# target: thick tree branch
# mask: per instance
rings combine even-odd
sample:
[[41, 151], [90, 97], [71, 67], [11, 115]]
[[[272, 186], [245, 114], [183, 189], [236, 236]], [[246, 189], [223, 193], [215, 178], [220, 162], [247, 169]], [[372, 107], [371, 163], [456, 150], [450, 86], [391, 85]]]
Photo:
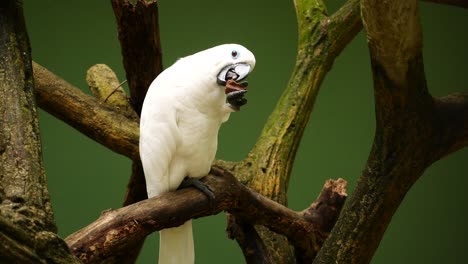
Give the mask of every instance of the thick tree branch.
[[70, 125], [87, 136], [93, 139], [114, 151], [135, 160], [139, 160], [138, 146], [139, 132], [138, 123], [124, 116], [100, 102], [96, 99], [83, 93], [83, 92], [52, 73], [37, 63], [33, 63], [36, 99], [40, 107], [56, 117]]
[[[332, 226], [324, 223], [333, 223], [336, 219], [346, 197], [344, 189], [346, 182], [342, 180], [328, 182], [318, 199], [304, 212], [295, 212], [252, 191], [241, 184], [228, 172], [215, 167], [212, 172], [216, 176], [210, 175], [203, 179], [217, 197], [212, 207], [205, 195], [196, 189], [190, 188], [168, 193], [156, 198], [152, 198], [115, 210], [104, 212], [102, 216], [89, 226], [69, 236], [66, 241], [76, 256], [86, 263], [98, 263], [112, 256], [115, 251], [124, 251], [152, 232], [166, 228], [180, 225], [189, 219], [202, 217], [218, 213], [225, 210], [251, 224], [264, 225], [272, 230], [286, 236], [296, 248], [299, 257], [310, 256], [310, 252], [316, 252]], [[323, 212], [336, 212], [330, 214]]]
[[376, 116], [376, 133], [371, 153], [359, 182], [330, 236], [313, 263], [369, 263], [392, 217], [408, 190], [430, 164], [433, 138], [438, 134], [433, 125], [433, 100], [427, 90], [422, 57], [422, 37], [416, 0], [383, 2], [374, 0], [362, 0], [361, 7], [364, 27], [366, 28], [373, 72]]

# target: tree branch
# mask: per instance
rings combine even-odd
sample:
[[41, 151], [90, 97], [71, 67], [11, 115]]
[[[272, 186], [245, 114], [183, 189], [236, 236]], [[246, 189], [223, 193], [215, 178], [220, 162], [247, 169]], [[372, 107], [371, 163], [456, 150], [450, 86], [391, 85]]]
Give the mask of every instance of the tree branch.
[[[214, 167], [210, 175], [204, 178], [204, 182], [210, 187], [216, 197], [212, 208], [206, 196], [194, 188], [190, 188], [168, 193], [161, 196], [145, 200], [119, 209], [104, 212], [102, 216], [93, 223], [79, 231], [69, 236], [66, 240], [69, 246], [76, 256], [86, 263], [98, 263], [111, 256], [113, 252], [124, 251], [152, 232], [166, 228], [180, 225], [189, 219], [202, 217], [218, 213], [225, 210], [251, 224], [264, 225], [274, 231], [286, 236], [296, 248], [299, 257], [310, 257], [311, 247], [315, 253], [333, 225], [323, 225], [323, 223], [334, 223], [346, 198], [346, 193], [344, 189], [346, 182], [342, 180], [328, 182], [318, 199], [304, 212], [295, 212], [254, 192], [238, 182], [234, 176], [224, 170]], [[323, 212], [336, 212], [330, 214]]]
[[37, 63], [33, 63], [36, 99], [39, 106], [59, 119], [65, 122], [92, 139], [100, 143], [118, 153], [126, 156], [134, 160], [139, 160], [138, 144], [139, 136], [139, 130], [137, 122], [126, 117], [105, 105], [101, 103], [96, 99], [83, 93], [83, 92], [52, 73]]
[[152, 82], [163, 69], [160, 36], [158, 20], [158, 6], [156, 0], [137, 0], [135, 4], [127, 0], [111, 0], [112, 5], [116, 19], [119, 39], [120, 41], [123, 59], [123, 63], [130, 90], [131, 101], [134, 108], [138, 115], [140, 115], [141, 109], [147, 90]]
[[313, 263], [369, 263], [382, 238], [385, 231], [392, 217], [408, 190], [430, 164], [433, 140], [436, 133], [433, 124], [434, 104], [426, 86], [422, 56], [422, 37], [416, 0], [383, 2], [374, 0], [362, 0], [361, 5], [363, 24], [366, 29], [373, 73], [376, 117], [376, 132], [372, 149], [363, 173], [354, 192], [344, 209], [333, 231]]

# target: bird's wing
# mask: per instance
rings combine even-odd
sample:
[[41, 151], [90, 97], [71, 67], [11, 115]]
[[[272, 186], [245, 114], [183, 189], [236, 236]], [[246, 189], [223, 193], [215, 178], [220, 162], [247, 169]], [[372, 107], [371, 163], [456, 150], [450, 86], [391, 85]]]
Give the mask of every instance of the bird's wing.
[[144, 170], [146, 181], [148, 197], [153, 197], [161, 194], [170, 191], [170, 181], [169, 176], [171, 163], [180, 141], [180, 135], [176, 120], [176, 111], [167, 101], [161, 100], [157, 100], [157, 102], [152, 102], [152, 107], [143, 110], [141, 121], [140, 136], [140, 155]]

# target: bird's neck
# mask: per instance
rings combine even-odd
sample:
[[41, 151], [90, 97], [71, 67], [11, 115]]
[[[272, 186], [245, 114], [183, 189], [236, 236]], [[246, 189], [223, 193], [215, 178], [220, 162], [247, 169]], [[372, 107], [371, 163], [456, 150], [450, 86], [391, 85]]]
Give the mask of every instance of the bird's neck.
[[188, 109], [192, 109], [204, 115], [213, 120], [218, 120], [220, 124], [228, 120], [229, 116], [232, 111], [226, 103], [226, 96], [222, 88], [221, 88], [216, 85], [212, 87], [206, 87], [206, 84], [200, 83], [197, 89], [191, 89], [190, 96], [186, 95], [187, 94], [181, 96], [181, 103]]

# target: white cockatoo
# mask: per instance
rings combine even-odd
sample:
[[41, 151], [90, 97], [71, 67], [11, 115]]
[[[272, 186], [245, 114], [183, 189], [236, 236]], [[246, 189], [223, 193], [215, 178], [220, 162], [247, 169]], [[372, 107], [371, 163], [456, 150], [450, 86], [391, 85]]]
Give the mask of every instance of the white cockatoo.
[[[255, 57], [249, 50], [239, 44], [223, 44], [180, 59], [160, 74], [152, 83], [148, 91], [142, 107], [140, 126], [140, 154], [146, 180], [147, 192], [149, 198], [177, 189], [185, 177], [196, 179], [203, 177], [209, 173], [217, 148], [218, 131], [222, 123], [228, 120], [231, 112], [238, 111], [247, 100], [242, 96], [246, 91], [247, 83], [243, 81], [255, 66]], [[165, 229], [160, 231], [159, 264], [179, 264], [194, 263], [194, 249], [192, 231], [192, 225], [191, 220], [178, 227]]]

